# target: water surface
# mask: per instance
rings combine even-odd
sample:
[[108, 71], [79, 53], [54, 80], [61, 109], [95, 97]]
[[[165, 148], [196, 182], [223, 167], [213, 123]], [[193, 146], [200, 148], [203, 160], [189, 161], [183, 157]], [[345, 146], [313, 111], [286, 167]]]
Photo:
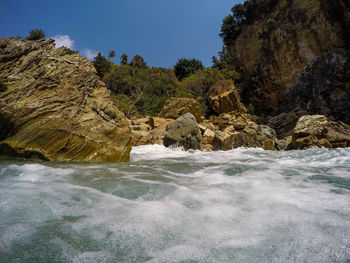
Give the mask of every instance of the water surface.
[[237, 149], [225, 152], [184, 152], [178, 149], [167, 149], [161, 146], [142, 146], [133, 149], [130, 164], [92, 164], [56, 163], [0, 160], [0, 263], [23, 262], [165, 262], [191, 263], [203, 262], [350, 262], [350, 149], [329, 150], [323, 149], [313, 149], [305, 151], [273, 152], [256, 149]]

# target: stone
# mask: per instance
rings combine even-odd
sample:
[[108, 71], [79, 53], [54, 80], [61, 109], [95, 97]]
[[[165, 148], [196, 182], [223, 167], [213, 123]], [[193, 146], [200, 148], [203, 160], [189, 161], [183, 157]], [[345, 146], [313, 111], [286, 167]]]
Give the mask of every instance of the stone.
[[292, 135], [297, 122], [298, 122], [299, 118], [307, 114], [308, 113], [304, 111], [299, 109], [294, 110], [287, 113], [283, 113], [270, 119], [267, 123], [267, 125], [275, 130], [278, 139], [282, 139], [284, 138]]
[[218, 114], [233, 112], [233, 111], [238, 112], [245, 112], [247, 111], [245, 107], [241, 102], [239, 93], [237, 89], [232, 82], [224, 83], [219, 82], [215, 86], [211, 88], [211, 93], [209, 97], [209, 105], [212, 110]]
[[[253, 104], [256, 112], [275, 114], [280, 113], [280, 107], [286, 90], [296, 81], [299, 74], [315, 59], [321, 56], [326, 52], [349, 46], [350, 24], [350, 6], [348, 0], [331, 0], [327, 1], [315, 0], [275, 0], [276, 5], [269, 8], [267, 12], [251, 18], [250, 21], [227, 48], [228, 52], [235, 59], [234, 66], [240, 69], [241, 77], [241, 98], [248, 105]], [[296, 105], [292, 107], [282, 112], [287, 112], [294, 109]], [[326, 114], [322, 112], [312, 112], [312, 114]], [[289, 100], [293, 100], [293, 96], [289, 96]], [[341, 96], [335, 92], [334, 96]]]
[[131, 135], [133, 139], [133, 146], [147, 145], [152, 144], [159, 144], [163, 145], [163, 139], [166, 133], [166, 129], [167, 125], [175, 121], [171, 119], [166, 119], [155, 117], [148, 117], [147, 118], [135, 119], [131, 122], [139, 125], [131, 125], [132, 132]]
[[6, 85], [6, 90], [0, 93], [0, 115], [6, 117], [7, 128], [0, 131], [0, 154], [11, 155], [17, 157], [61, 161], [80, 161], [109, 162], [128, 161], [132, 145], [128, 120], [124, 116], [113, 104], [110, 98], [110, 94], [103, 83], [96, 74], [96, 70], [90, 62], [75, 52], [66, 48], [54, 48], [54, 40], [33, 41], [11, 38], [0, 38], [0, 78], [2, 83]]
[[201, 149], [202, 140], [201, 133], [195, 118], [191, 113], [187, 113], [177, 119], [172, 123], [168, 125], [166, 134], [163, 141], [165, 147], [174, 146], [178, 146], [182, 147], [186, 150], [192, 149], [199, 150]]
[[172, 119], [176, 119], [185, 114], [186, 113], [191, 113], [199, 124], [202, 120], [201, 111], [199, 102], [193, 99], [187, 98], [169, 98], [165, 103], [163, 107], [163, 108], [159, 114], [159, 117], [164, 118]]
[[350, 146], [350, 126], [342, 122], [331, 122], [323, 115], [306, 115], [300, 118], [294, 130], [294, 134], [292, 136], [292, 141], [288, 148], [293, 149], [297, 149], [301, 150], [306, 149], [313, 147], [317, 147], [336, 148], [340, 147], [342, 148]]
[[341, 49], [333, 51], [330, 51], [313, 61], [304, 71], [300, 73], [296, 81], [288, 89], [284, 95], [283, 102], [281, 105], [282, 111], [287, 111], [293, 108], [298, 107], [306, 111], [311, 115], [318, 114], [325, 115], [329, 120], [336, 121], [342, 121], [350, 124], [350, 90], [349, 86], [350, 80], [350, 50]]

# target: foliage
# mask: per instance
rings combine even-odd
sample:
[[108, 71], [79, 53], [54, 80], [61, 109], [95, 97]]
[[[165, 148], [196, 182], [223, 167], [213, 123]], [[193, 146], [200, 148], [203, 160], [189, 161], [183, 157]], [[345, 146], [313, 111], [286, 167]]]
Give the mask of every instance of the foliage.
[[120, 61], [121, 65], [125, 65], [128, 64], [128, 55], [124, 53], [124, 55], [123, 53], [120, 59], [121, 59], [121, 63]]
[[228, 52], [227, 54], [221, 54], [221, 55], [225, 56], [219, 59], [221, 60], [218, 60], [214, 55], [212, 59], [213, 63], [213, 67], [219, 70], [224, 75], [225, 79], [238, 80], [240, 80], [240, 75], [235, 69], [233, 65], [232, 57], [228, 56]]
[[217, 68], [207, 68], [197, 72], [189, 77], [184, 79], [181, 84], [185, 90], [189, 91], [191, 96], [201, 101], [201, 109], [203, 114], [207, 115], [211, 114], [208, 107], [209, 101], [208, 103], [210, 93], [212, 88], [228, 81], [232, 81], [230, 77], [225, 76], [225, 74]]
[[130, 63], [130, 65], [136, 67], [140, 68], [144, 68], [148, 66], [147, 65], [143, 58], [139, 55], [135, 55], [132, 59]]
[[44, 39], [46, 37], [44, 31], [41, 29], [32, 29], [30, 32], [28, 38], [27, 36], [27, 40], [37, 40]]
[[242, 4], [237, 4], [231, 9], [232, 13], [224, 18], [221, 28], [220, 37], [222, 37], [225, 45], [230, 46], [236, 38], [242, 31], [244, 27], [244, 25], [252, 23], [255, 20], [260, 18], [261, 16], [271, 12], [272, 8], [277, 4], [278, 0], [247, 0]]
[[190, 59], [182, 58], [178, 60], [178, 61], [174, 67], [175, 74], [178, 79], [180, 81], [187, 77], [188, 77], [193, 74], [199, 70], [201, 70], [204, 68], [202, 62], [198, 60], [194, 59]]
[[190, 94], [184, 90], [178, 81], [173, 71], [169, 69], [155, 68], [141, 67], [129, 65], [120, 65], [122, 66], [113, 65], [109, 73], [107, 73], [103, 79], [107, 87], [114, 95], [118, 107], [128, 118], [135, 115], [139, 116], [150, 115], [154, 116], [159, 113], [166, 100], [171, 97], [186, 97]]
[[3, 92], [7, 90], [7, 89], [6, 85], [0, 82], [0, 92]]
[[108, 58], [111, 59], [109, 58], [114, 58], [116, 54], [114, 50], [111, 50], [109, 53]]
[[101, 78], [108, 72], [109, 72], [111, 64], [101, 53], [100, 51], [94, 59], [93, 64], [96, 69], [97, 73], [97, 75], [101, 77]]

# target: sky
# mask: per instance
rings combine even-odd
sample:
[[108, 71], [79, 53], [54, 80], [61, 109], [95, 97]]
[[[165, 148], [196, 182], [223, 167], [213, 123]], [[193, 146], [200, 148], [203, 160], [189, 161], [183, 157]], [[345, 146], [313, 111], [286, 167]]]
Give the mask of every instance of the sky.
[[201, 60], [205, 66], [211, 66], [211, 58], [222, 49], [222, 41], [219, 36], [221, 24], [224, 17], [229, 14], [233, 5], [243, 1], [237, 0], [1, 0], [2, 15], [0, 17], [0, 37], [19, 36], [27, 36], [30, 30], [36, 28], [43, 29], [47, 37], [56, 39], [56, 46], [63, 45], [78, 51], [88, 59], [92, 59], [99, 50], [107, 57], [110, 50], [115, 50], [117, 56], [112, 60], [119, 64], [121, 54], [126, 53], [130, 59], [137, 54], [141, 55], [149, 66], [170, 68], [174, 66], [179, 58], [195, 58]]

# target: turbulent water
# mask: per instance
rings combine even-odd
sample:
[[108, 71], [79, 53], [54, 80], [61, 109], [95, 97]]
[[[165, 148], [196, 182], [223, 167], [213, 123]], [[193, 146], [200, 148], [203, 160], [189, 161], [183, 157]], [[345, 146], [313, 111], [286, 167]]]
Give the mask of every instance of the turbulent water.
[[0, 160], [0, 263], [21, 262], [180, 262], [185, 263], [208, 262], [350, 262], [350, 149], [331, 150], [315, 149], [304, 151], [272, 152], [255, 149], [240, 149], [224, 152], [186, 152], [176, 149], [167, 149], [160, 146], [140, 146], [132, 151], [130, 164], [92, 164], [29, 162]]

